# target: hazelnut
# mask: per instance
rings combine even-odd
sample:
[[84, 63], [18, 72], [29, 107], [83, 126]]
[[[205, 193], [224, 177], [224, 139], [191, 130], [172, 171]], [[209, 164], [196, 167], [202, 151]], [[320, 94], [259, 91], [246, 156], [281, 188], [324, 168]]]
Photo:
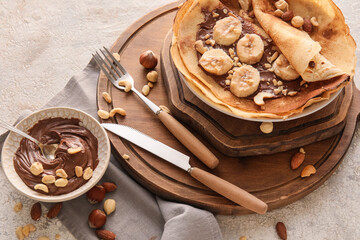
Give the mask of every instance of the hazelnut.
[[86, 194], [88, 200], [91, 204], [95, 204], [101, 202], [105, 197], [106, 190], [105, 189], [102, 185], [97, 185], [95, 186], [89, 190]]
[[274, 11], [274, 15], [278, 17], [282, 17], [282, 16], [284, 12], [282, 10], [278, 9]]
[[90, 228], [101, 228], [106, 222], [106, 218], [107, 218], [105, 213], [102, 210], [96, 209], [89, 214], [88, 221]]
[[311, 22], [308, 18], [304, 18], [303, 30], [309, 33], [311, 33], [313, 30], [313, 26]]
[[102, 185], [104, 188], [106, 192], [111, 192], [115, 191], [117, 187], [116, 184], [115, 184], [111, 182], [105, 182], [103, 183], [102, 184]]
[[275, 2], [275, 7], [278, 9], [283, 10], [288, 9], [288, 3], [284, 0], [277, 0], [279, 1]]
[[304, 22], [304, 19], [300, 16], [296, 16], [292, 18], [291, 23], [295, 28], [301, 28], [299, 27], [303, 26]]
[[149, 50], [148, 50], [144, 52], [140, 55], [139, 61], [141, 65], [147, 69], [151, 69], [155, 68], [158, 62], [157, 58], [153, 51]]
[[294, 16], [293, 11], [289, 10], [289, 11], [284, 12], [281, 17], [283, 20], [289, 22], [287, 21], [291, 21]]

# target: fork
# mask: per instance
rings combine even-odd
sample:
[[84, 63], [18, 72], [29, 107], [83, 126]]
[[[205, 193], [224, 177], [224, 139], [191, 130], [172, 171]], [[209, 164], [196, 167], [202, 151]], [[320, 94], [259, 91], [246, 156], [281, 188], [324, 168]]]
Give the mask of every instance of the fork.
[[190, 151], [200, 160], [207, 166], [212, 169], [218, 165], [219, 161], [216, 156], [185, 127], [173, 117], [163, 110], [150, 100], [138, 91], [134, 86], [134, 80], [130, 74], [126, 70], [115, 58], [111, 52], [108, 49], [104, 47], [104, 50], [101, 49], [99, 50], [103, 56], [103, 58], [96, 50], [95, 54], [92, 54], [96, 62], [106, 76], [112, 83], [115, 87], [121, 90], [125, 90], [125, 87], [119, 85], [119, 81], [123, 80], [127, 81], [131, 83], [131, 91], [135, 93], [151, 110], [160, 120], [171, 133]]

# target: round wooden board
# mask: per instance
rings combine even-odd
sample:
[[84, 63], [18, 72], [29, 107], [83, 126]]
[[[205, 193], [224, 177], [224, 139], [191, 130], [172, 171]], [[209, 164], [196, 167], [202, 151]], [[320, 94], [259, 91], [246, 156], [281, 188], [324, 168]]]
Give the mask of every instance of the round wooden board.
[[[355, 89], [353, 103], [350, 108], [346, 121], [345, 127], [341, 133], [322, 141], [303, 146], [306, 152], [306, 159], [302, 166], [313, 164], [317, 169], [317, 173], [311, 177], [302, 179], [300, 176], [301, 168], [294, 170], [290, 169], [290, 158], [299, 149], [268, 155], [245, 157], [231, 157], [224, 155], [198, 134], [199, 129], [188, 128], [215, 153], [220, 160], [219, 166], [214, 170], [208, 169], [175, 139], [153, 114], [134, 94], [121, 92], [112, 86], [102, 72], [99, 77], [97, 99], [99, 109], [110, 110], [115, 107], [124, 107], [128, 113], [126, 117], [117, 117], [102, 122], [113, 122], [131, 126], [176, 149], [190, 156], [190, 164], [210, 172], [250, 192], [267, 203], [270, 210], [286, 205], [303, 197], [321, 185], [337, 168], [351, 141], [359, 112], [359, 91]], [[144, 150], [110, 133], [109, 137], [113, 146], [113, 151], [118, 157], [119, 162], [132, 177], [146, 188], [163, 198], [185, 203], [221, 214], [232, 214], [237, 215], [246, 214], [250, 212], [217, 194], [193, 179], [185, 172]], [[121, 56], [121, 62], [135, 80], [135, 86], [139, 89], [147, 83], [146, 76], [147, 71], [138, 63], [139, 55], [144, 51], [150, 49], [159, 55], [164, 40], [171, 27], [179, 2], [175, 2], [158, 9], [146, 15], [132, 25], [120, 36], [111, 49], [112, 52], [118, 52]], [[168, 91], [164, 84], [164, 80], [161, 76], [148, 96], [155, 104], [170, 106]], [[111, 104], [106, 103], [101, 95], [104, 91], [109, 92], [114, 100]], [[124, 153], [128, 154], [130, 159], [126, 161], [120, 157]], [[160, 74], [161, 70], [159, 64], [156, 69]], [[167, 64], [162, 58], [161, 65]], [[348, 102], [350, 106], [351, 96]], [[352, 85], [348, 89], [352, 90]]]

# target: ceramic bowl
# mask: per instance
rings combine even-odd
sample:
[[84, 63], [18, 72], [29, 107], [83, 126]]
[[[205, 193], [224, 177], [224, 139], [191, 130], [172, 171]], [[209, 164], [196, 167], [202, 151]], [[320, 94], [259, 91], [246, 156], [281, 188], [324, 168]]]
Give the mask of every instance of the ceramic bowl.
[[19, 191], [23, 194], [32, 199], [43, 202], [60, 202], [73, 199], [85, 193], [95, 185], [103, 176], [108, 166], [110, 159], [110, 143], [106, 131], [95, 118], [84, 112], [73, 108], [61, 107], [57, 107], [55, 108], [50, 108], [41, 110], [33, 113], [22, 120], [16, 125], [17, 128], [25, 132], [38, 122], [39, 120], [58, 117], [67, 118], [75, 118], [80, 119], [80, 124], [92, 132], [92, 134], [98, 139], [98, 154], [99, 164], [95, 169], [91, 178], [83, 185], [77, 189], [69, 193], [53, 196], [46, 195], [35, 191], [28, 187], [22, 180], [14, 169], [13, 159], [14, 155], [18, 148], [21, 140], [23, 137], [15, 133], [10, 132], [4, 143], [1, 156], [3, 169], [11, 184]]

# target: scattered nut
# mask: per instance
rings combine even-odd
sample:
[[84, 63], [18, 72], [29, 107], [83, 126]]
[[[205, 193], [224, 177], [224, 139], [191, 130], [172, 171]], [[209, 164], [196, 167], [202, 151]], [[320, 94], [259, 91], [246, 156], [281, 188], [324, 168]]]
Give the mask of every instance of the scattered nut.
[[163, 111], [169, 114], [171, 114], [171, 112], [168, 107], [167, 107], [163, 105], [159, 105], [159, 108]]
[[83, 174], [83, 178], [86, 180], [88, 180], [92, 177], [93, 171], [89, 166], [88, 168], [86, 168]]
[[148, 95], [150, 91], [150, 87], [148, 85], [144, 85], [142, 89], [142, 92], [144, 96], [147, 96]]
[[158, 62], [158, 60], [154, 52], [150, 50], [148, 50], [144, 52], [140, 55], [139, 61], [142, 66], [148, 69], [152, 69], [155, 68]]
[[291, 96], [295, 96], [297, 93], [297, 91], [291, 91], [287, 93], [289, 94], [287, 95]]
[[254, 98], [255, 105], [256, 104], [260, 106], [265, 105], [264, 98], [269, 98], [273, 97], [273, 94], [268, 92], [259, 92]]
[[301, 173], [301, 177], [309, 177], [311, 175], [316, 173], [316, 170], [314, 166], [312, 165], [308, 165], [304, 167]]
[[132, 84], [128, 81], [122, 80], [118, 82], [119, 87], [120, 86], [124, 86], [125, 88], [124, 90], [125, 92], [129, 92], [131, 90], [132, 86]]
[[309, 33], [311, 33], [313, 30], [313, 26], [311, 22], [308, 18], [304, 18], [303, 30]]
[[267, 70], [268, 69], [272, 67], [271, 64], [267, 63], [265, 63], [264, 66]]
[[94, 187], [89, 190], [86, 194], [86, 196], [88, 200], [91, 204], [95, 204], [101, 202], [105, 198], [106, 190], [102, 185], [95, 185]]
[[223, 9], [223, 13], [226, 14], [228, 13], [228, 10], [227, 9]]
[[126, 154], [123, 154], [122, 157], [124, 160], [129, 160], [130, 156]]
[[273, 123], [271, 122], [263, 122], [262, 124], [261, 122], [260, 129], [263, 133], [268, 134], [272, 132], [273, 130]]
[[57, 169], [56, 172], [56, 176], [63, 178], [67, 178], [68, 176], [64, 169]]
[[[32, 219], [36, 221], [36, 220], [40, 219], [42, 213], [41, 204], [39, 202], [35, 202], [37, 203], [34, 203], [31, 209], [30, 215]], [[45, 184], [44, 186], [46, 187]]]
[[21, 202], [17, 202], [19, 203], [16, 203], [14, 207], [14, 211], [17, 212], [21, 211], [23, 206]]
[[22, 232], [25, 237], [28, 237], [30, 233], [30, 227], [27, 225], [22, 228]]
[[233, 48], [229, 48], [229, 53], [231, 58], [234, 58], [235, 56], [235, 52]]
[[215, 12], [212, 12], [213, 19], [214, 18], [220, 17], [219, 16], [219, 14]]
[[82, 151], [82, 148], [80, 147], [76, 147], [78, 148], [68, 148], [67, 151], [69, 154], [74, 154], [78, 153]]
[[113, 116], [117, 113], [122, 116], [126, 116], [126, 111], [122, 108], [115, 108], [111, 110], [109, 116], [111, 117], [115, 117]]
[[318, 27], [319, 25], [318, 21], [317, 21], [316, 17], [312, 17], [310, 20], [313, 26]]
[[90, 228], [101, 228], [106, 222], [106, 215], [102, 210], [96, 209], [89, 214], [88, 221]]
[[278, 9], [276, 9], [274, 13], [274, 15], [278, 17], [282, 17], [282, 16], [284, 12], [282, 10]]
[[102, 185], [104, 188], [106, 192], [111, 192], [115, 191], [117, 187], [116, 184], [115, 184], [111, 182], [105, 182], [103, 183], [102, 184]]
[[47, 214], [47, 217], [51, 219], [57, 217], [62, 207], [62, 203], [60, 202], [61, 203], [57, 203], [52, 206], [49, 210]]
[[152, 82], [148, 82], [147, 85], [151, 88], [155, 87], [154, 86]]
[[149, 81], [154, 83], [157, 82], [158, 76], [158, 75], [157, 71], [153, 71], [155, 70], [151, 71], [146, 75], [148, 76], [146, 76]]
[[113, 53], [114, 58], [115, 58], [119, 63], [121, 59], [119, 54], [117, 53]]
[[83, 170], [81, 166], [76, 166], [75, 169], [75, 173], [77, 177], [81, 177], [83, 174]]
[[231, 84], [231, 80], [227, 79], [226, 81], [225, 79], [225, 84], [226, 86], [230, 86]]
[[98, 110], [97, 115], [98, 113], [98, 116], [102, 119], [108, 119], [109, 117], [109, 113], [107, 111], [103, 110]]
[[115, 240], [116, 236], [115, 233], [112, 232], [108, 230], [103, 230], [104, 229], [100, 230], [96, 230], [95, 232], [97, 236], [101, 239], [106, 240]]
[[195, 49], [201, 54], [203, 54], [208, 50], [205, 46], [204, 48], [203, 41], [201, 40], [197, 40], [195, 43]]
[[275, 2], [275, 7], [278, 9], [283, 10], [287, 10], [288, 8], [288, 3], [284, 0], [277, 0], [279, 1]]
[[110, 94], [106, 92], [104, 92], [103, 91], [102, 96], [107, 103], [111, 103], [112, 101]]
[[50, 238], [46, 236], [40, 236], [42, 237], [38, 237], [37, 240], [50, 240]]
[[61, 239], [61, 235], [60, 234], [56, 234], [55, 237], [56, 240], [57, 240]]
[[36, 229], [36, 227], [32, 224], [28, 224], [25, 226], [28, 226], [30, 231], [30, 232], [34, 232]]
[[303, 26], [304, 22], [304, 19], [300, 16], [296, 16], [292, 18], [291, 22], [292, 26], [294, 26], [296, 28], [301, 28], [299, 27]]
[[244, 236], [241, 236], [239, 240], [246, 240], [248, 239]]
[[65, 178], [60, 178], [55, 181], [55, 186], [58, 187], [64, 187], [68, 184], [68, 180]]
[[51, 184], [55, 182], [55, 176], [51, 175], [46, 175], [42, 177], [42, 182], [46, 184]]
[[287, 22], [292, 20], [294, 16], [293, 11], [289, 10], [289, 11], [284, 12], [281, 17], [283, 20]]
[[23, 240], [24, 238], [24, 236], [22, 232], [22, 227], [21, 226], [17, 228], [15, 232], [17, 237], [19, 240]]
[[280, 222], [279, 221], [276, 225], [276, 230], [278, 235], [282, 240], [286, 240], [287, 238], [287, 231], [285, 226], [284, 223]]
[[305, 154], [300, 152], [298, 152], [294, 154], [291, 160], [291, 167], [294, 171], [296, 169], [302, 164], [305, 159]]
[[30, 170], [30, 171], [33, 175], [37, 176], [43, 172], [43, 165], [39, 162], [35, 162], [31, 165]]
[[270, 60], [270, 64], [271, 63], [277, 59], [279, 55], [279, 52], [275, 51], [277, 52], [273, 52], [275, 53], [271, 56]]
[[306, 153], [304, 149], [305, 148], [301, 148], [300, 147], [299, 152], [305, 154]]
[[107, 215], [109, 215], [113, 212], [115, 211], [116, 207], [116, 201], [113, 199], [107, 199], [104, 203], [104, 211], [105, 211]]

